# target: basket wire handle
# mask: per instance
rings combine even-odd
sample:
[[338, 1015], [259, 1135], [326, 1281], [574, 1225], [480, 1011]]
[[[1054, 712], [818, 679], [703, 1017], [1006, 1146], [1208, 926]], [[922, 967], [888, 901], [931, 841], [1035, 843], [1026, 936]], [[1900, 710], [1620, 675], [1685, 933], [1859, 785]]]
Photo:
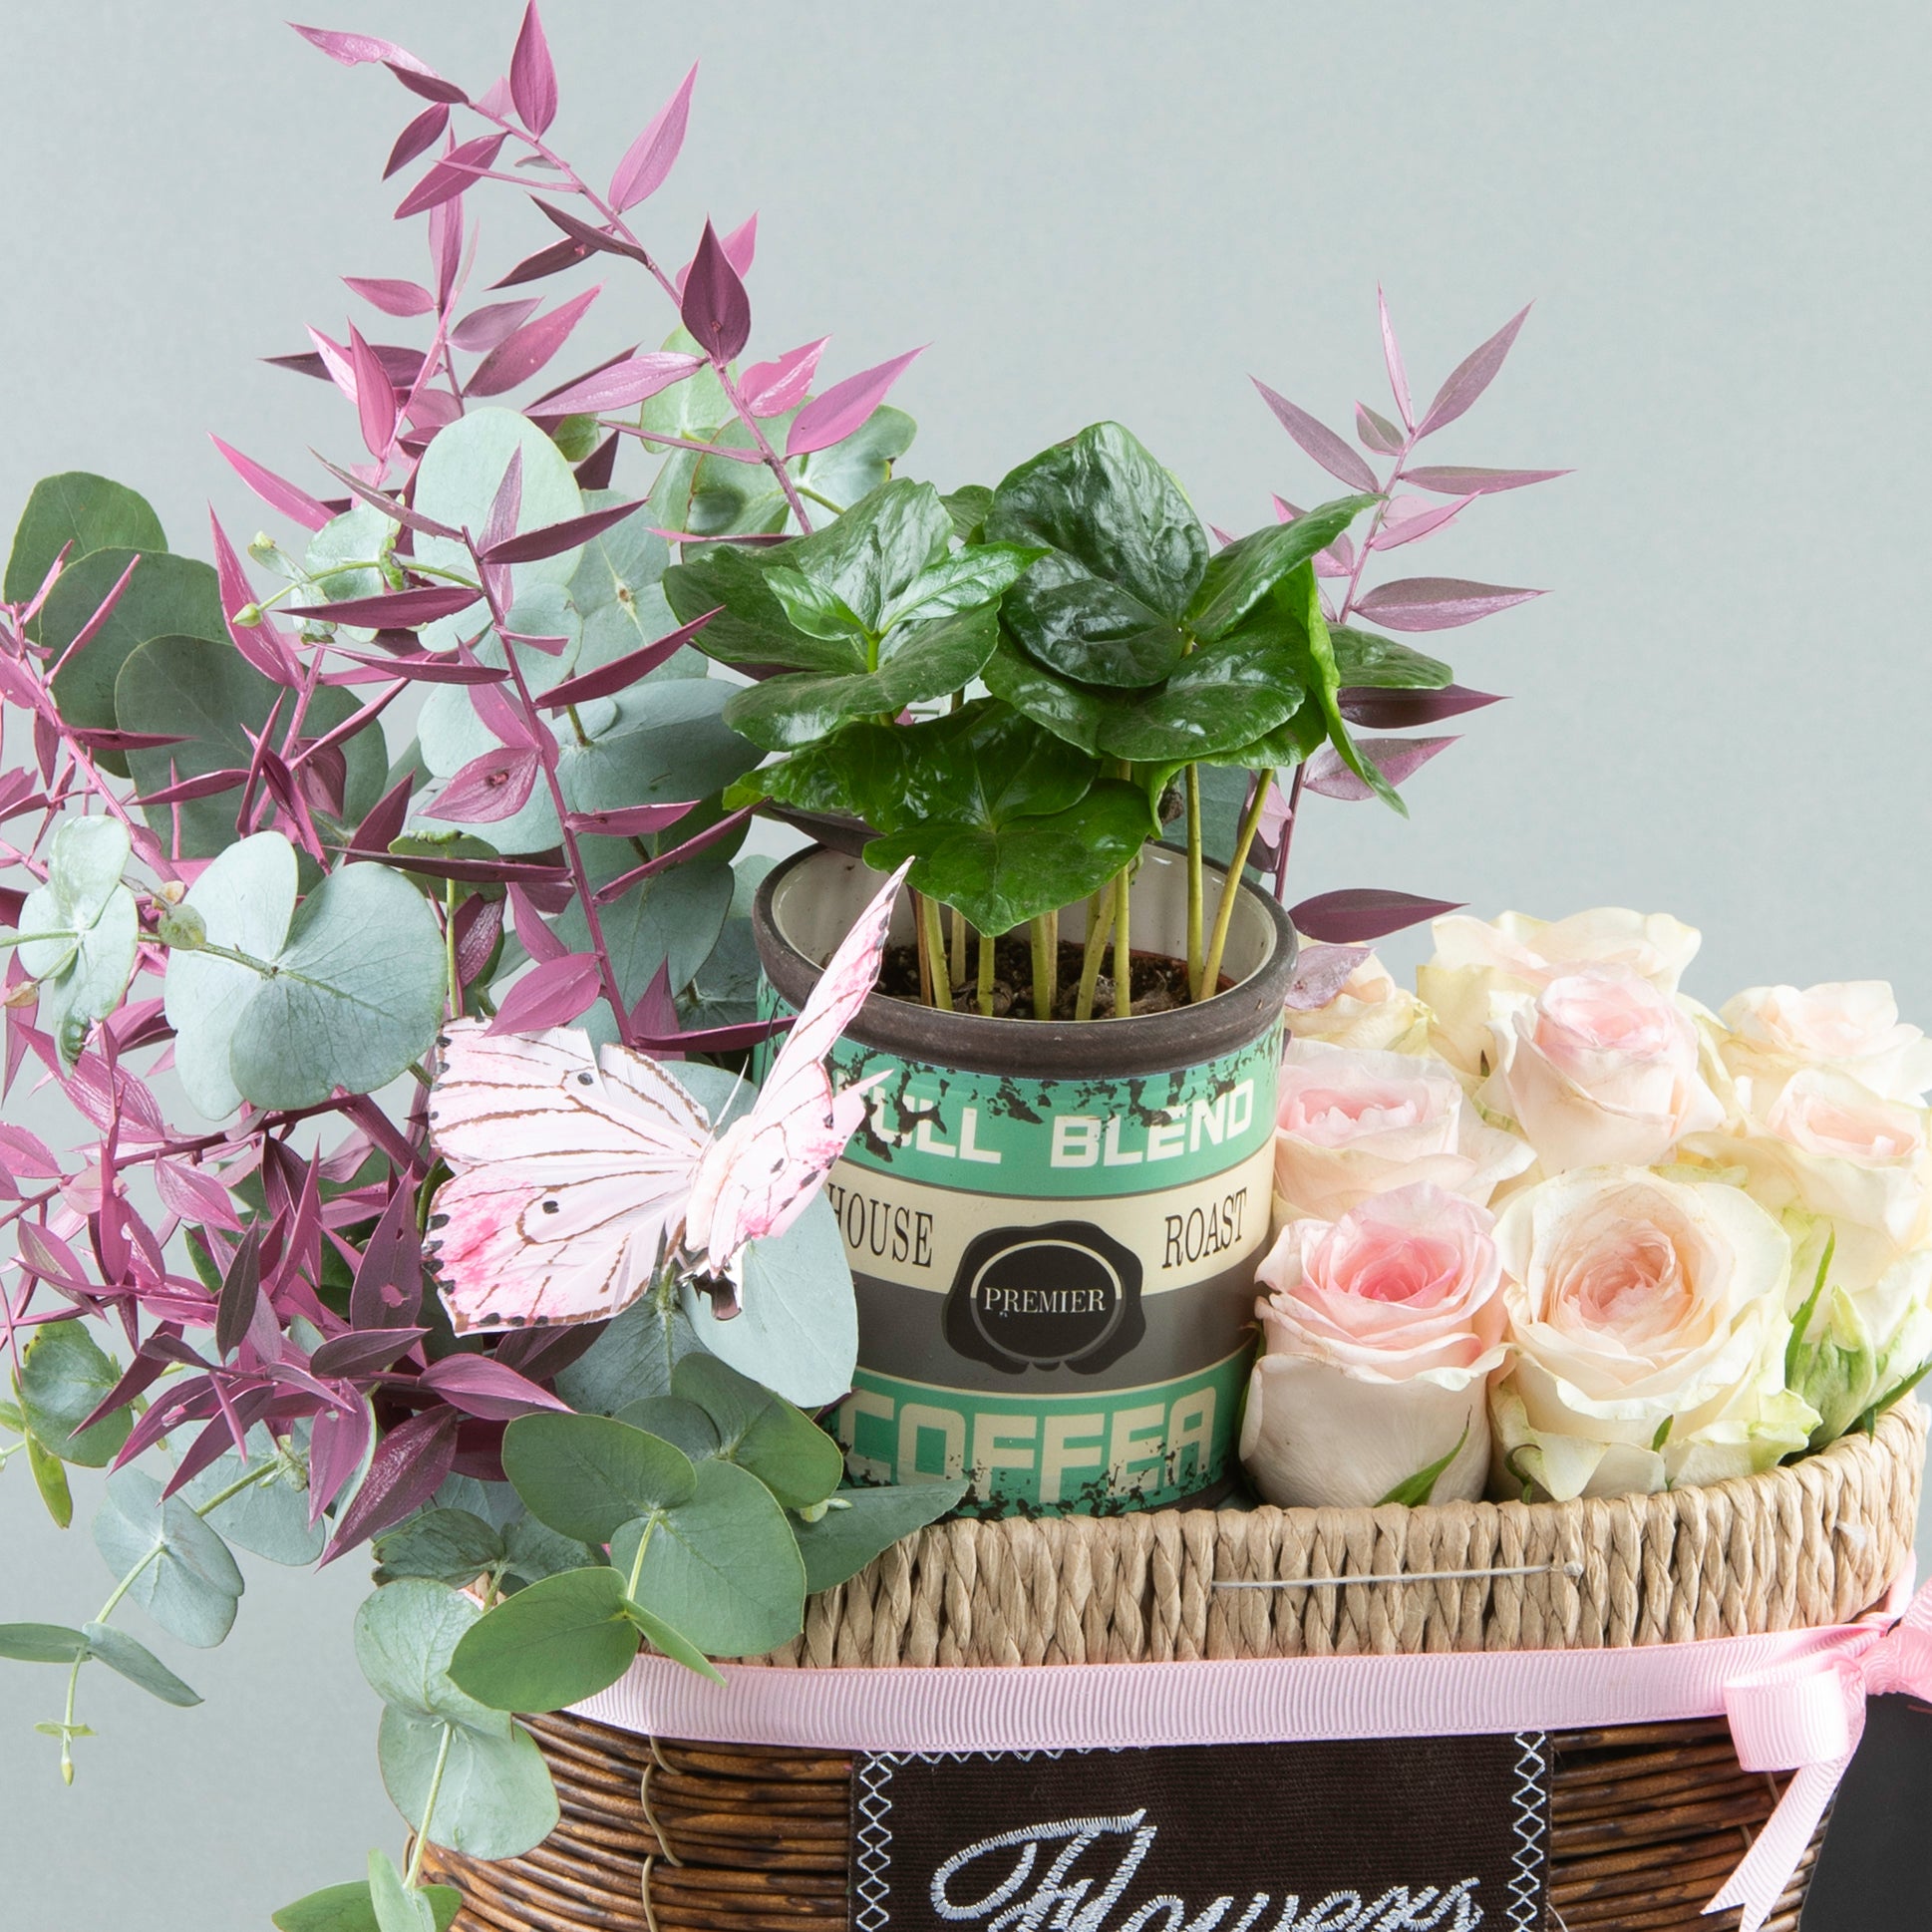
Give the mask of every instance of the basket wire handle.
[[1423, 1583], [1546, 1575], [1560, 1575], [1574, 1579], [1584, 1575], [1584, 1565], [1575, 1561], [1421, 1572], [1376, 1573], [1323, 1577], [1304, 1577], [1265, 1579], [1215, 1579], [1211, 1586], [1214, 1590], [1258, 1590], [1336, 1588], [1364, 1585]]
[[675, 1851], [664, 1829], [655, 1816], [650, 1802], [649, 1787], [652, 1771], [659, 1769], [668, 1770], [658, 1750], [656, 1738], [648, 1739], [651, 1747], [652, 1762], [645, 1765], [639, 1783], [640, 1803], [645, 1820], [657, 1842], [666, 1861], [675, 1866], [683, 1866], [685, 1862]]

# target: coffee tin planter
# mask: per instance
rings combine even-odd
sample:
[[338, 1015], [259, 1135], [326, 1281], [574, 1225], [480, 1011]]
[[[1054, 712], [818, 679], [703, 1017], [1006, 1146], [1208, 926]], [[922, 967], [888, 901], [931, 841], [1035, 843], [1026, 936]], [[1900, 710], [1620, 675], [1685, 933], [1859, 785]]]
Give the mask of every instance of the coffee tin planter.
[[[1295, 935], [1273, 899], [1244, 887], [1225, 951], [1231, 989], [1202, 1004], [1155, 1015], [1082, 1023], [991, 1020], [873, 996], [830, 1059], [840, 1086], [882, 1074], [862, 1126], [826, 1183], [856, 1279], [860, 1365], [838, 1423], [854, 1476], [891, 1483], [967, 1473], [982, 1510], [1105, 1511], [1208, 1498], [1231, 1476], [1250, 1346], [1253, 1269], [1269, 1235], [1271, 1147], [1284, 995], [1294, 967]], [[786, 861], [765, 880], [754, 915], [769, 1014], [800, 1009], [826, 957], [878, 883], [856, 858], [818, 848]], [[1140, 952], [1184, 953], [1185, 869], [1180, 855], [1151, 850], [1133, 884], [1132, 944]], [[912, 940], [910, 897], [896, 911], [893, 942]], [[1063, 935], [1081, 938], [1084, 914], [1063, 915]]]

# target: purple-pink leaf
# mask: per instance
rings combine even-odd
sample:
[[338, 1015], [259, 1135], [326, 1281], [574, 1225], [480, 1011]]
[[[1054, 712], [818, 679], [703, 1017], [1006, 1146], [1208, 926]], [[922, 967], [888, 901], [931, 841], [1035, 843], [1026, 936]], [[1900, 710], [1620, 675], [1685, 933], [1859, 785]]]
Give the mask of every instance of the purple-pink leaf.
[[1266, 404], [1298, 446], [1330, 474], [1356, 490], [1370, 494], [1379, 490], [1379, 483], [1373, 472], [1343, 439], [1261, 381], [1251, 378]]
[[398, 500], [375, 488], [351, 472], [340, 468], [317, 454], [317, 460], [352, 495], [376, 508], [391, 520], [423, 533], [459, 540], [460, 532], [403, 504]]
[[440, 202], [432, 209], [428, 229], [430, 253], [437, 272], [437, 286], [439, 305], [451, 303], [462, 266], [465, 231], [462, 196], [458, 196]]
[[1365, 404], [1357, 402], [1355, 416], [1358, 439], [1364, 446], [1381, 454], [1399, 455], [1404, 445], [1403, 433], [1386, 418]]
[[675, 847], [645, 862], [599, 887], [594, 896], [600, 906], [618, 899], [640, 881], [683, 863], [699, 851], [737, 831], [756, 812], [757, 806], [745, 806], [731, 812]]
[[1393, 396], [1404, 424], [1414, 429], [1414, 418], [1411, 397], [1404, 363], [1383, 290], [1378, 286], [1378, 311], [1386, 365]]
[[676, 823], [696, 807], [696, 801], [618, 807], [596, 811], [573, 811], [565, 813], [565, 821], [571, 830], [581, 834], [601, 835], [626, 838], [651, 835]]
[[[339, 373], [348, 374], [347, 351], [311, 329], [311, 338], [318, 346], [310, 352], [263, 358], [267, 364], [324, 380], [337, 380]], [[400, 388], [408, 388], [416, 382], [423, 364], [423, 352], [402, 345], [374, 344], [374, 348], [392, 382]]]
[[[749, 274], [756, 256], [758, 216], [755, 211], [746, 221], [722, 237], [720, 244], [726, 259], [741, 279]], [[682, 300], [696, 256], [684, 265], [675, 277], [675, 286]]]
[[239, 558], [210, 506], [210, 524], [225, 628], [239, 653], [255, 668], [282, 685], [291, 686], [299, 682], [299, 673], [273, 624], [265, 619], [253, 628], [236, 622], [236, 614], [253, 602], [253, 595]]
[[1399, 631], [1424, 632], [1457, 627], [1545, 594], [1542, 590], [1502, 586], [1442, 577], [1400, 579], [1377, 586], [1356, 604], [1357, 611]]
[[565, 957], [568, 951], [544, 920], [532, 899], [520, 886], [511, 885], [507, 892], [514, 935], [534, 961], [541, 964]]
[[610, 183], [609, 201], [618, 213], [644, 200], [661, 185], [675, 161], [685, 139], [691, 95], [697, 71], [695, 63], [676, 91], [620, 161]]
[[1432, 402], [1416, 433], [1421, 439], [1462, 416], [1475, 402], [1497, 374], [1530, 309], [1528, 304], [1452, 370]]
[[[1457, 740], [1452, 736], [1417, 739], [1357, 739], [1355, 748], [1376, 766], [1391, 785], [1401, 787], [1412, 775]], [[1331, 746], [1323, 746], [1310, 758], [1304, 770], [1304, 788], [1340, 802], [1366, 802], [1379, 795], [1348, 768]]]
[[289, 22], [295, 33], [344, 66], [372, 63], [406, 67], [425, 74], [432, 72], [421, 61], [396, 44], [364, 34], [320, 29]]
[[75, 728], [71, 735], [90, 751], [124, 753], [131, 751], [157, 749], [183, 742], [178, 735], [145, 733], [108, 728]]
[[428, 683], [473, 685], [504, 682], [510, 677], [508, 671], [474, 662], [466, 663], [451, 655], [440, 653], [413, 653], [386, 655], [336, 647], [338, 653], [352, 662], [401, 679]]
[[488, 562], [487, 554], [495, 545], [506, 540], [514, 533], [521, 506], [522, 473], [522, 453], [520, 447], [512, 453], [492, 498], [482, 533], [481, 550]]
[[854, 432], [872, 415], [906, 368], [922, 351], [921, 347], [843, 380], [805, 406], [795, 419], [788, 435], [786, 453], [791, 458], [826, 449]]
[[601, 288], [601, 283], [516, 329], [486, 355], [465, 387], [470, 396], [494, 396], [514, 388], [540, 370], [560, 349]]
[[480, 591], [464, 586], [433, 586], [309, 606], [287, 606], [289, 615], [369, 628], [410, 628], [440, 620], [468, 608], [480, 598]]
[[327, 1409], [315, 1418], [310, 1452], [310, 1522], [313, 1527], [357, 1470], [368, 1448], [372, 1430], [369, 1409], [359, 1400], [342, 1409]]
[[490, 823], [511, 817], [527, 803], [541, 768], [536, 752], [501, 747], [469, 762], [454, 775], [426, 815], [464, 823]]
[[495, 954], [503, 927], [503, 904], [501, 899], [488, 899], [479, 892], [465, 898], [456, 915], [454, 933], [456, 958], [460, 983], [468, 987], [490, 963]]
[[484, 354], [495, 347], [540, 306], [539, 298], [523, 298], [475, 309], [455, 325], [448, 338], [456, 348], [470, 353]]
[[412, 92], [427, 100], [452, 105], [467, 105], [469, 98], [463, 89], [417, 64], [403, 66], [392, 60], [384, 63], [402, 84]]
[[540, 211], [565, 234], [590, 251], [613, 253], [633, 260], [648, 267], [651, 260], [645, 250], [601, 227], [593, 226], [538, 196], [531, 197]]
[[408, 1185], [396, 1187], [364, 1248], [355, 1270], [349, 1305], [351, 1323], [359, 1330], [383, 1329], [408, 1330], [417, 1317], [423, 1297], [422, 1244], [415, 1213], [416, 1195]]
[[1283, 1002], [1292, 1011], [1312, 1011], [1328, 1005], [1340, 992], [1356, 968], [1373, 955], [1367, 947], [1318, 945], [1303, 949], [1297, 956], [1295, 974]]
[[592, 414], [629, 408], [679, 383], [704, 364], [697, 358], [679, 352], [652, 352], [619, 361], [544, 400], [545, 415]]
[[596, 956], [586, 953], [569, 953], [539, 964], [509, 989], [487, 1031], [494, 1034], [538, 1031], [567, 1024], [584, 1014], [600, 992], [600, 974]]
[[563, 681], [536, 696], [534, 703], [551, 710], [614, 694], [629, 687], [669, 660], [717, 615], [721, 605], [664, 637], [597, 668]]
[[344, 277], [345, 285], [386, 314], [398, 317], [408, 317], [429, 312], [435, 308], [435, 298], [429, 290], [412, 281], [392, 279]]
[[1430, 504], [1415, 495], [1390, 499], [1383, 521], [1372, 538], [1371, 549], [1385, 551], [1426, 537], [1448, 525], [1475, 498], [1471, 494], [1446, 504]]
[[568, 1411], [568, 1405], [509, 1367], [483, 1354], [457, 1353], [433, 1362], [418, 1379], [422, 1385], [432, 1389], [450, 1406], [466, 1414], [489, 1421], [508, 1421], [536, 1410]]
[[373, 457], [385, 458], [391, 446], [400, 408], [399, 399], [379, 358], [351, 323], [349, 331], [349, 351], [355, 378], [355, 392], [361, 431], [366, 447]]
[[557, 105], [557, 80], [536, 6], [533, 0], [526, 10], [513, 51], [508, 78], [509, 95], [519, 117], [532, 134], [541, 136], [553, 121]]
[[594, 511], [559, 523], [504, 538], [482, 552], [482, 560], [488, 565], [522, 564], [554, 556], [591, 540], [644, 506], [643, 499]]
[[1567, 470], [1512, 470], [1444, 466], [1426, 466], [1404, 471], [1403, 481], [1434, 493], [1460, 495], [1479, 495], [1512, 489], [1572, 474]]
[[1348, 722], [1374, 730], [1404, 730], [1436, 723], [1501, 702], [1501, 697], [1452, 684], [1436, 690], [1345, 687], [1338, 695], [1338, 706]]
[[224, 458], [258, 497], [310, 530], [320, 530], [331, 518], [331, 513], [316, 499], [232, 448], [218, 437], [210, 436], [211, 441]]
[[387, 180], [434, 145], [448, 125], [450, 112], [448, 104], [437, 103], [429, 107], [407, 124], [392, 149], [381, 177]]
[[[138, 551], [62, 654], [51, 675], [58, 675], [59, 670], [82, 653], [107, 624], [141, 563], [142, 557]], [[25, 774], [12, 774], [11, 779], [24, 780]]]
[[137, 802], [145, 806], [157, 806], [188, 802], [217, 795], [243, 785], [250, 774], [243, 768], [222, 768], [213, 772], [193, 777], [141, 796]]
[[1396, 891], [1371, 888], [1353, 888], [1321, 894], [1290, 908], [1290, 917], [1299, 933], [1326, 944], [1351, 945], [1372, 941], [1457, 909], [1464, 902], [1447, 902]]
[[395, 209], [395, 218], [403, 219], [457, 198], [472, 184], [477, 170], [489, 168], [508, 136], [502, 133], [478, 137], [455, 148], [439, 160]]
[[711, 222], [707, 220], [682, 293], [681, 318], [684, 326], [713, 363], [722, 366], [740, 354], [751, 332], [750, 300], [740, 276], [726, 254]]
[[632, 1044], [638, 1049], [659, 1058], [684, 1058], [692, 1052], [737, 1052], [758, 1045], [793, 1026], [797, 1016], [786, 1015], [772, 1019], [732, 1024], [683, 1032], [661, 1032], [639, 1025], [634, 1029]]
[[456, 1456], [458, 1418], [453, 1410], [444, 1408], [413, 1416], [388, 1432], [379, 1443], [363, 1480], [342, 1511], [320, 1564], [326, 1565], [367, 1538], [400, 1521], [428, 1501], [450, 1473]]
[[325, 1379], [346, 1379], [374, 1375], [388, 1369], [429, 1331], [424, 1329], [391, 1327], [351, 1331], [331, 1338], [319, 1346], [310, 1360], [310, 1373]]
[[488, 286], [494, 290], [521, 285], [544, 278], [578, 265], [591, 252], [585, 243], [566, 238], [524, 257], [503, 276]]
[[754, 364], [745, 372], [739, 384], [741, 398], [752, 416], [762, 418], [780, 414], [796, 406], [805, 397], [829, 336], [794, 349], [774, 361]]

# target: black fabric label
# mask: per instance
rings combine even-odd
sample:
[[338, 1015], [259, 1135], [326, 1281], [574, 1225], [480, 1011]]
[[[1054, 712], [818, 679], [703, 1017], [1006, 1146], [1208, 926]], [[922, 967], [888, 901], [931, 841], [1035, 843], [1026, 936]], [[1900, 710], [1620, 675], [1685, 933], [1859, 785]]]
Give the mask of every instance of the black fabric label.
[[1543, 1735], [1036, 1753], [862, 1756], [854, 1768], [852, 1831], [853, 1932], [1543, 1932], [1547, 1894], [1550, 1750]]
[[1800, 1915], [1800, 1932], [1900, 1932], [1932, 1921], [1932, 1708], [1904, 1695], [1883, 1695], [1868, 1700], [1862, 1737], [1834, 1799], [1827, 1830]]

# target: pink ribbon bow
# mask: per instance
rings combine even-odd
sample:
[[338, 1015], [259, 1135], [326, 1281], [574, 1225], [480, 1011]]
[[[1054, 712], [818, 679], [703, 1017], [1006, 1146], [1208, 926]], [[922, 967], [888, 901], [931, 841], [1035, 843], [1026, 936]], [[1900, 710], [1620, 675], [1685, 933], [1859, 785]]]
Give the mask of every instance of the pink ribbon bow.
[[1759, 1932], [1793, 1873], [1855, 1751], [1863, 1731], [1868, 1697], [1901, 1692], [1932, 1701], [1932, 1585], [1929, 1581], [1894, 1622], [1888, 1609], [1847, 1630], [1841, 1645], [1726, 1686], [1725, 1707], [1740, 1765], [1748, 1771], [1794, 1772], [1771, 1816], [1706, 1912], [1743, 1907], [1740, 1932]]

